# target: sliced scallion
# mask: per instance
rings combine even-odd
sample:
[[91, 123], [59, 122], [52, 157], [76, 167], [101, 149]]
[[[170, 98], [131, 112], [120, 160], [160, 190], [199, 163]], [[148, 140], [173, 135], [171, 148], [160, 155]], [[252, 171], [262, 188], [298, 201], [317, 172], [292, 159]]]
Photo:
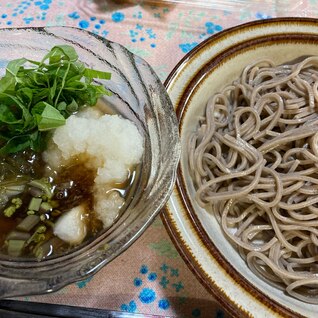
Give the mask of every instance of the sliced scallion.
[[54, 208], [53, 207], [49, 202], [42, 202], [40, 206], [39, 212], [40, 211], [41, 213], [45, 213], [50, 211]]
[[42, 201], [42, 199], [41, 198], [33, 197], [30, 202], [28, 208], [29, 210], [38, 211], [40, 208]]
[[11, 256], [20, 256], [22, 253], [24, 247], [25, 241], [26, 240], [9, 240], [8, 243], [8, 254]]
[[17, 230], [28, 232], [37, 225], [40, 221], [40, 217], [37, 215], [27, 215], [17, 226]]
[[46, 238], [44, 233], [46, 232], [47, 228], [45, 225], [39, 225], [36, 229], [35, 231], [29, 239], [27, 240], [26, 245], [26, 246], [34, 242], [34, 243], [38, 243], [45, 240], [45, 238]]
[[49, 256], [55, 251], [59, 248], [64, 244], [65, 244], [63, 241], [56, 237], [53, 237], [47, 241], [37, 246], [33, 251], [35, 256], [38, 260], [40, 260]]
[[14, 198], [11, 201], [12, 205], [11, 203], [3, 212], [3, 214], [7, 217], [11, 217], [16, 211], [18, 209], [22, 206], [22, 202], [21, 198], [16, 198], [18, 197]]
[[51, 199], [53, 195], [52, 189], [50, 184], [48, 180], [44, 178], [43, 179], [35, 180], [30, 181], [29, 184], [30, 186], [38, 188], [44, 192], [45, 196], [49, 199]]
[[16, 211], [16, 207], [14, 205], [10, 205], [10, 206], [6, 208], [3, 212], [4, 216], [9, 217], [11, 217]]
[[37, 187], [32, 186], [29, 188], [29, 192], [32, 197], [40, 197], [45, 193], [42, 191], [43, 190]]
[[31, 235], [29, 233], [25, 232], [17, 231], [18, 230], [14, 230], [12, 231], [7, 235], [6, 240], [24, 240], [24, 241], [29, 239]]

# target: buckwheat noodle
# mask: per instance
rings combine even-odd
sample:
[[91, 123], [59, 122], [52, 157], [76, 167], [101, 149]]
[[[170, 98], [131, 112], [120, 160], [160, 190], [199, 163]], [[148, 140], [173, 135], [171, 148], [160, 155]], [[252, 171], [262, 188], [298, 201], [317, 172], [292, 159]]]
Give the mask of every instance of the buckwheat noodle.
[[205, 116], [200, 119], [198, 129], [189, 138], [188, 150], [190, 171], [196, 191], [196, 200], [201, 206], [214, 212], [226, 236], [238, 247], [238, 251], [253, 272], [275, 286], [286, 291], [290, 295], [306, 302], [318, 304], [318, 57], [308, 57], [298, 63], [275, 66], [271, 60], [262, 60], [247, 66], [238, 79], [208, 100], [205, 111]]

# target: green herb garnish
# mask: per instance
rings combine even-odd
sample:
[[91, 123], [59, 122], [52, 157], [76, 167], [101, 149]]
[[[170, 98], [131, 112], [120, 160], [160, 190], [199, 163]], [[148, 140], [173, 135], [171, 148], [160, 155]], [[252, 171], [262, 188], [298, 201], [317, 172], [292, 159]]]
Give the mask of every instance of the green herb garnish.
[[17, 197], [18, 198], [13, 198], [11, 201], [12, 204], [7, 207], [3, 212], [3, 214], [7, 217], [11, 217], [16, 211], [18, 209], [22, 206], [22, 201], [21, 199]]
[[77, 53], [72, 46], [66, 45], [54, 46], [49, 53], [45, 55], [41, 62], [34, 61], [23, 58], [11, 61], [7, 66], [5, 75], [0, 80], [0, 154], [14, 153], [29, 148], [35, 151], [42, 151], [46, 147], [47, 132], [64, 124], [66, 119], [84, 106], [94, 106], [101, 95], [110, 95], [109, 91], [102, 85], [95, 84], [93, 80], [97, 78], [107, 80], [111, 77], [111, 73], [86, 68], [85, 64], [79, 61]]

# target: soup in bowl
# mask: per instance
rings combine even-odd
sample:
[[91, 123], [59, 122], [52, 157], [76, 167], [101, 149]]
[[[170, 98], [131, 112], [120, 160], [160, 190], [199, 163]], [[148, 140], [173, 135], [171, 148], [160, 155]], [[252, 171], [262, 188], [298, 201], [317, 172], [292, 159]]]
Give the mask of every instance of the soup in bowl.
[[57, 290], [67, 284], [93, 274], [123, 251], [137, 239], [158, 213], [168, 198], [174, 183], [179, 154], [178, 125], [170, 100], [161, 82], [148, 64], [121, 46], [84, 31], [72, 28], [54, 27], [44, 28], [1, 29], [2, 50], [0, 54], [1, 68], [1, 135], [0, 146], [1, 164], [0, 265], [0, 297], [36, 294]]

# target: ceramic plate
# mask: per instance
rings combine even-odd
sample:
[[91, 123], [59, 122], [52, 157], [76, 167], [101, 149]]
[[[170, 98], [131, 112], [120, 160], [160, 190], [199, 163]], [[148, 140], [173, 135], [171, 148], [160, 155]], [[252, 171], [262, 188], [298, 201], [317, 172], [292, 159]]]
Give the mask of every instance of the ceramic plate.
[[188, 135], [195, 127], [209, 97], [220, 90], [226, 84], [237, 78], [245, 65], [254, 60], [262, 58], [270, 58], [278, 64], [293, 60], [306, 55], [318, 55], [318, 20], [301, 18], [279, 18], [275, 19], [252, 22], [226, 30], [208, 39], [191, 51], [176, 67], [167, 79], [165, 85], [174, 105], [179, 120], [182, 149], [182, 154], [178, 172], [177, 182], [163, 217], [166, 226], [177, 248], [191, 269], [202, 283], [231, 314], [236, 317], [317, 317], [318, 305], [308, 304], [286, 295], [283, 291], [271, 286], [253, 274], [232, 246], [225, 238], [214, 216], [198, 206], [194, 199], [194, 191], [187, 167], [187, 154], [185, 150]]

